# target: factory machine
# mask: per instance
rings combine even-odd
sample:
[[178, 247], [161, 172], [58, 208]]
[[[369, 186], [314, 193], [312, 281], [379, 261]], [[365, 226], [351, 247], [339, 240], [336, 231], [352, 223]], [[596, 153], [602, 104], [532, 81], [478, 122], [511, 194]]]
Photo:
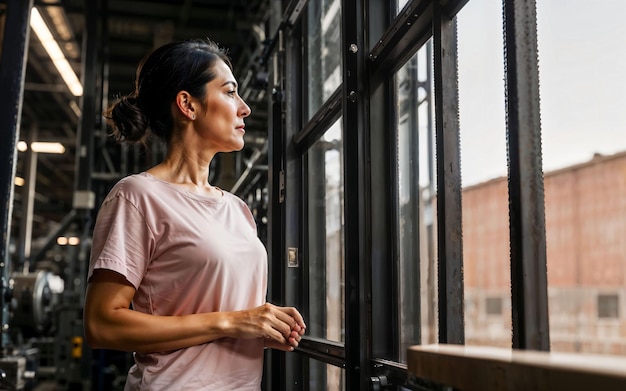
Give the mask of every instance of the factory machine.
[[0, 360], [0, 390], [73, 389], [95, 389], [90, 385], [91, 373], [91, 353], [83, 343], [82, 306], [84, 295], [84, 266], [88, 251], [88, 243], [80, 245], [55, 246], [52, 250], [45, 251], [46, 258], [33, 264], [32, 270], [27, 265], [20, 270], [5, 271], [3, 295], [4, 301], [2, 335], [3, 354]]

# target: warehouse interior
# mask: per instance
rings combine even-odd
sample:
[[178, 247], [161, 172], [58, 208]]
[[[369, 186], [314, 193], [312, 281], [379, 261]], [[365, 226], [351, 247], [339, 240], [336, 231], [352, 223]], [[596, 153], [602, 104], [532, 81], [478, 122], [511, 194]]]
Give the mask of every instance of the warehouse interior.
[[[110, 138], [102, 113], [110, 101], [133, 92], [135, 72], [144, 55], [166, 42], [207, 37], [227, 50], [244, 98], [255, 114], [246, 121], [246, 140], [244, 150], [232, 156], [218, 156], [212, 163], [211, 182], [243, 197], [266, 180], [267, 130], [267, 54], [272, 44], [270, 24], [281, 22], [284, 2], [215, 0], [156, 1], [74, 0], [12, 1], [0, 1], [0, 37], [3, 72], [18, 72], [22, 64], [15, 59], [21, 52], [26, 54], [18, 130], [3, 127], [3, 156], [9, 156], [11, 143], [18, 151], [15, 163], [4, 168], [3, 179], [15, 176], [15, 188], [7, 190], [3, 198], [10, 236], [3, 244], [2, 255], [12, 263], [4, 269], [5, 303], [3, 344], [6, 348], [1, 389], [87, 389], [115, 389], [118, 376], [124, 377], [129, 354], [103, 351], [94, 357], [82, 340], [81, 307], [85, 286], [85, 259], [88, 255], [90, 227], [95, 217], [94, 208], [114, 183], [129, 173], [146, 169], [163, 157], [164, 148], [159, 142], [133, 147], [119, 145]], [[14, 102], [3, 102], [14, 106], [3, 114], [12, 121], [17, 112]], [[111, 364], [93, 372], [98, 358]], [[25, 31], [27, 44], [22, 48], [20, 40]], [[30, 29], [24, 30], [24, 20], [29, 20]]]

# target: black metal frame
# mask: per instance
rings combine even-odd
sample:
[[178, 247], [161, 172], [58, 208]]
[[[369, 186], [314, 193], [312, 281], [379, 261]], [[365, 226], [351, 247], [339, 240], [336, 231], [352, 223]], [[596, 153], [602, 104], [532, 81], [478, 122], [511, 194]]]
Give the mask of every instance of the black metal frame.
[[[282, 113], [285, 93], [280, 85], [271, 85], [270, 122], [268, 128], [268, 185], [269, 189], [268, 206], [268, 241], [267, 245], [268, 257], [268, 302], [279, 303], [284, 300], [284, 280], [283, 255], [285, 230], [285, 207], [282, 194], [284, 190], [283, 183], [280, 179], [284, 171], [284, 119]], [[265, 360], [266, 370], [265, 382], [268, 389], [285, 389], [277, 384], [281, 378], [281, 370], [284, 366], [284, 355], [269, 350]], [[278, 69], [273, 69], [273, 72], [282, 72]], [[283, 74], [275, 76], [282, 78]]]
[[343, 343], [336, 342], [312, 337], [303, 337], [297, 350], [300, 353], [304, 355], [321, 361], [330, 364], [343, 368], [345, 368], [345, 347]]
[[340, 85], [337, 89], [327, 100], [318, 111], [307, 123], [293, 138], [294, 147], [299, 153], [303, 153], [310, 148], [339, 117], [341, 114], [342, 104], [341, 106], [343, 85]]
[[[287, 69], [284, 78], [289, 98], [284, 106], [287, 115], [283, 161], [289, 162], [282, 178], [278, 174], [278, 165], [274, 164], [273, 181], [284, 180], [287, 208], [279, 211], [291, 218], [274, 229], [275, 235], [280, 235], [280, 272], [271, 278], [281, 277], [298, 304], [308, 302], [306, 253], [308, 248], [307, 189], [304, 183], [308, 172], [303, 156], [340, 116], [343, 124], [345, 199], [345, 295], [346, 337], [345, 344], [305, 337], [297, 351], [300, 355], [346, 369], [346, 390], [358, 390], [395, 385], [417, 390], [444, 389], [441, 385], [408, 376], [405, 364], [399, 363], [398, 305], [400, 294], [394, 287], [399, 277], [397, 239], [397, 133], [395, 98], [392, 77], [429, 39], [433, 39], [434, 75], [426, 83], [434, 83], [436, 141], [439, 314], [439, 342], [464, 344], [463, 276], [461, 190], [456, 43], [456, 15], [469, 0], [412, 0], [394, 18], [392, 10], [394, 3], [342, 1], [343, 82], [310, 120], [302, 124], [302, 108], [306, 92], [301, 71], [307, 67], [306, 56], [302, 57], [304, 1], [291, 1], [280, 27], [291, 47], [286, 54]], [[543, 349], [548, 341], [545, 272], [545, 234], [539, 136], [536, 61], [536, 31], [529, 32], [535, 44], [526, 47], [527, 31], [520, 31], [521, 26], [535, 26], [534, 0], [502, 0], [505, 12], [507, 77], [507, 102], [509, 147], [514, 347]], [[300, 249], [300, 270], [287, 270], [284, 252], [292, 244]], [[298, 367], [299, 380], [306, 381], [307, 368]], [[291, 381], [298, 377], [289, 369], [281, 375]], [[529, 210], [531, 219], [522, 218], [521, 210]], [[530, 89], [519, 88], [520, 80], [531, 85]], [[278, 208], [276, 197], [276, 190], [271, 204]], [[281, 148], [275, 142], [269, 148]], [[523, 279], [529, 272], [532, 278]]]
[[546, 246], [540, 117], [539, 100], [539, 83], [537, 49], [536, 12], [535, 0], [504, 0], [505, 58], [505, 86], [506, 90], [509, 204], [511, 261], [512, 313], [513, 347], [523, 349], [549, 350], [550, 344], [549, 339]]
[[[375, 315], [368, 321], [370, 344], [368, 356], [393, 360], [399, 356], [399, 326], [399, 316], [394, 309], [398, 308], [397, 281], [399, 272], [397, 266], [398, 252], [396, 244], [397, 233], [396, 212], [398, 208], [397, 182], [398, 178], [397, 169], [394, 163], [397, 159], [397, 149], [395, 140], [397, 140], [396, 105], [393, 82], [389, 77], [374, 86], [370, 84], [370, 107], [376, 109], [369, 110], [370, 142], [369, 152], [371, 161], [380, 163], [370, 165], [369, 172], [372, 188], [370, 195], [371, 221], [370, 246], [379, 250], [371, 252], [370, 276], [368, 297], [370, 301], [368, 311]], [[378, 2], [371, 2], [368, 11], [370, 18], [370, 35], [381, 36], [392, 20], [396, 2], [385, 4]], [[376, 375], [376, 365], [370, 364], [371, 377]], [[372, 63], [368, 61], [369, 72], [372, 72]], [[370, 41], [370, 46], [376, 42]]]
[[438, 265], [439, 342], [464, 344], [464, 319], [463, 302], [464, 292], [463, 281], [461, 183], [461, 174], [458, 99], [456, 20], [443, 13], [439, 3], [434, 3], [434, 24], [433, 28], [434, 42], [435, 124], [436, 129], [437, 171], [437, 193]]
[[346, 389], [351, 390], [364, 390], [369, 386], [367, 379], [369, 374], [368, 355], [368, 330], [361, 327], [369, 322], [367, 297], [369, 293], [369, 254], [371, 254], [370, 241], [370, 197], [371, 191], [368, 158], [369, 145], [368, 122], [367, 114], [369, 110], [369, 84], [366, 78], [365, 59], [365, 13], [362, 2], [344, 0], [341, 2], [343, 75], [343, 120], [344, 164], [345, 274], [345, 305]]
[[374, 84], [385, 79], [400, 68], [432, 35], [432, 0], [414, 0], [408, 2], [384, 33], [373, 48], [369, 52], [368, 57], [371, 64], [371, 71]]
[[441, 391], [449, 389], [442, 385], [425, 379], [420, 379], [410, 375], [407, 371], [407, 365], [388, 360], [380, 359], [373, 359], [371, 360], [373, 367], [372, 374], [374, 378], [378, 379], [378, 382], [388, 386], [400, 386], [406, 389], [421, 391]]

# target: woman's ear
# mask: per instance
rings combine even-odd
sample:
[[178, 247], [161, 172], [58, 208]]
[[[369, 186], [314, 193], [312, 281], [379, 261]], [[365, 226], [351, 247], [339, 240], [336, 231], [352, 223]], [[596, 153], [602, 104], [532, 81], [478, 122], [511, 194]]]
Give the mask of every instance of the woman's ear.
[[180, 91], [176, 96], [175, 102], [178, 109], [181, 115], [193, 121], [196, 117], [195, 107], [194, 106], [191, 95], [185, 91]]

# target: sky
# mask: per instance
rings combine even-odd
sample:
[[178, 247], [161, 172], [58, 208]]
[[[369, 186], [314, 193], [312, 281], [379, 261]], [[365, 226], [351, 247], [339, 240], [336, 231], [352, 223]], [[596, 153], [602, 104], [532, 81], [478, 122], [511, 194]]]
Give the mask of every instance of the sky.
[[[626, 14], [626, 0], [597, 0], [593, 2], [578, 0], [537, 0], [537, 16], [543, 163], [544, 172], [587, 161], [596, 153], [607, 155], [626, 151], [626, 46], [623, 42], [626, 30], [623, 19]], [[502, 0], [470, 0], [458, 15], [459, 63], [459, 93], [461, 140], [462, 177], [464, 186], [475, 184], [506, 174], [506, 140], [504, 106], [502, 11]]]

